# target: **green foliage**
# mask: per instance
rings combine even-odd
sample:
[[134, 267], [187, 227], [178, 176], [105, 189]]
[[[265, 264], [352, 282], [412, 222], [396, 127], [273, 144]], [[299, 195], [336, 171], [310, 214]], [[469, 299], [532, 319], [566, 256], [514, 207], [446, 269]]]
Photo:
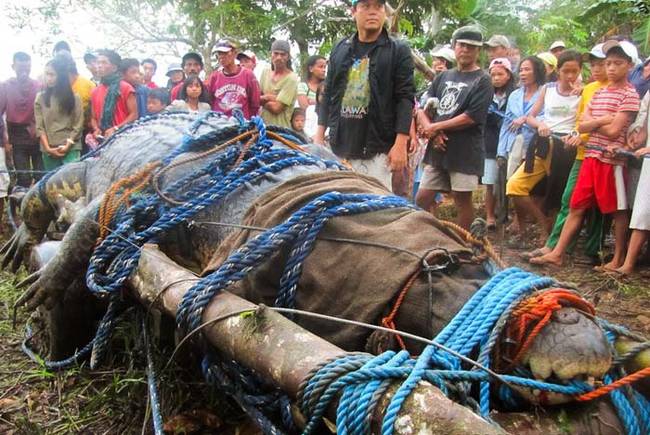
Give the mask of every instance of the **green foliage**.
[[[218, 38], [227, 37], [239, 41], [245, 49], [253, 49], [262, 59], [267, 58], [271, 41], [276, 38], [290, 39], [299, 47], [301, 61], [314, 52], [326, 55], [337, 41], [354, 31], [354, 24], [349, 14], [349, 0], [143, 0], [136, 2], [125, 0], [35, 0], [28, 4], [14, 4], [2, 10], [17, 28], [47, 29], [48, 35], [43, 41], [44, 46], [52, 43], [52, 38], [60, 32], [60, 19], [68, 12], [81, 8], [94, 16], [102, 32], [107, 35], [107, 45], [119, 47], [126, 52], [146, 46], [149, 54], [179, 54], [189, 49], [197, 51], [207, 58], [212, 58], [212, 47]], [[554, 39], [563, 39], [571, 48], [586, 49], [606, 36], [618, 34], [636, 39], [643, 51], [650, 50], [650, 20], [645, 2], [636, 0], [486, 0], [396, 0], [392, 5], [397, 12], [396, 23], [400, 33], [409, 40], [413, 47], [424, 53], [436, 45], [450, 42], [451, 35], [458, 26], [471, 23], [480, 25], [487, 36], [498, 33], [511, 37], [525, 54], [544, 51]]]

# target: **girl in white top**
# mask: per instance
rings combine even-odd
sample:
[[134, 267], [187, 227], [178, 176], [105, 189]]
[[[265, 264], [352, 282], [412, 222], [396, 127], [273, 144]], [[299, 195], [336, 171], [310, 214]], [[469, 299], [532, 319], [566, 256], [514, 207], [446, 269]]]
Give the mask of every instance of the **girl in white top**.
[[327, 61], [325, 57], [318, 55], [313, 55], [308, 58], [306, 66], [306, 81], [299, 84], [297, 94], [297, 106], [305, 111], [305, 118], [304, 133], [310, 138], [315, 134], [318, 126], [318, 116], [316, 112], [316, 98], [320, 84], [325, 80], [326, 73]]
[[[565, 145], [576, 125], [576, 115], [580, 99], [580, 91], [578, 79], [581, 73], [582, 57], [580, 53], [568, 49], [558, 57], [558, 81], [545, 85], [540, 92], [540, 96], [526, 118], [526, 124], [537, 130], [538, 139], [533, 141], [527, 151], [526, 162], [519, 167], [507, 184], [507, 195], [512, 196], [518, 216], [533, 215], [538, 224], [540, 239], [547, 240], [553, 221], [546, 216], [544, 211], [560, 207], [561, 199], [575, 155], [575, 148]], [[529, 195], [532, 189], [548, 175], [547, 188], [543, 207], [538, 206]], [[551, 134], [563, 136], [563, 140], [551, 145], [548, 139]], [[520, 232], [525, 233], [524, 223], [520, 220]]]
[[172, 102], [166, 109], [170, 111], [186, 111], [190, 113], [197, 113], [210, 111], [211, 107], [209, 103], [209, 95], [207, 87], [197, 75], [190, 75], [184, 82], [178, 95], [179, 99]]

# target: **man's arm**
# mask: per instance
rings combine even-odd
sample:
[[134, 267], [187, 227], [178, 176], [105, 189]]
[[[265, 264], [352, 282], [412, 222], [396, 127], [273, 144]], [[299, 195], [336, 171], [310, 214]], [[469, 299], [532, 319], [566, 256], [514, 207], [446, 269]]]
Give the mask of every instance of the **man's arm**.
[[7, 106], [7, 102], [6, 83], [0, 83], [0, 130], [2, 130], [2, 135], [0, 138], [2, 146], [9, 145], [8, 153], [11, 150], [10, 147], [7, 128], [6, 127], [6, 123], [4, 119], [6, 111]]
[[285, 104], [278, 101], [274, 99], [273, 100], [270, 98], [275, 98], [274, 96], [266, 95], [266, 101], [268, 101], [264, 104], [264, 108], [270, 112], [277, 115], [281, 113], [285, 110], [287, 106]]
[[413, 80], [414, 72], [413, 62], [409, 47], [405, 44], [399, 44], [396, 57], [393, 94], [396, 105], [396, 114], [395, 127], [396, 137], [388, 155], [388, 162], [392, 172], [399, 172], [404, 170], [408, 163], [408, 142], [413, 116], [413, 110], [415, 95], [415, 88]]
[[293, 72], [291, 72], [283, 87], [282, 87], [277, 95], [272, 98], [265, 104], [265, 108], [274, 114], [279, 114], [284, 111], [287, 107], [291, 107], [295, 104], [297, 92], [298, 78]]
[[332, 83], [334, 74], [333, 71], [336, 66], [332, 63], [330, 68], [328, 68], [324, 86], [322, 88], [322, 92], [320, 95], [320, 103], [317, 102], [317, 106], [318, 124], [316, 132], [313, 138], [314, 143], [324, 145], [325, 141], [325, 133], [329, 120], [329, 115], [330, 97], [328, 91]]
[[106, 130], [105, 135], [108, 136], [112, 135], [114, 132], [122, 126], [131, 122], [135, 121], [138, 117], [137, 101], [136, 99], [135, 90], [128, 95], [126, 102], [126, 105], [128, 114], [126, 118], [120, 123]]
[[261, 93], [259, 84], [256, 78], [252, 72], [250, 75], [248, 95], [248, 99], [251, 116], [255, 116], [259, 114], [260, 108], [260, 99]]
[[393, 96], [396, 106], [396, 116], [395, 127], [396, 133], [408, 135], [411, 125], [415, 97], [414, 72], [414, 67], [410, 49], [406, 44], [399, 44], [396, 58], [395, 75], [393, 81]]
[[626, 128], [632, 121], [636, 115], [636, 112], [624, 112], [622, 111], [617, 113], [613, 118], [612, 121], [598, 128], [598, 132], [602, 134], [611, 139], [617, 138]]
[[483, 77], [475, 89], [471, 90], [466, 110], [462, 113], [458, 115], [443, 121], [433, 123], [425, 128], [425, 134], [431, 138], [441, 132], [461, 130], [472, 126], [482, 121], [484, 122], [493, 96], [493, 89], [488, 77]]
[[138, 118], [138, 114], [136, 97], [135, 92], [128, 95], [126, 103], [128, 114], [124, 121], [118, 125], [115, 126], [116, 128], [126, 124], [134, 121]]

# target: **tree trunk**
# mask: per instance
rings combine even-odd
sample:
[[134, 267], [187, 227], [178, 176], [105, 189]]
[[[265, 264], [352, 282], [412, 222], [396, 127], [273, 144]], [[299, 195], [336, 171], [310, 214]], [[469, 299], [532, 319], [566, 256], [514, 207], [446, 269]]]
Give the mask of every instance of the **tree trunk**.
[[[341, 349], [301, 328], [286, 318], [270, 310], [259, 311], [255, 317], [227, 316], [231, 313], [249, 309], [254, 312], [258, 306], [227, 292], [222, 292], [211, 301], [203, 315], [204, 322], [225, 316], [227, 318], [203, 328], [203, 335], [222, 352], [275, 383], [294, 399], [303, 380], [307, 378], [310, 371], [327, 360], [343, 353]], [[442, 434], [498, 434], [503, 432], [466, 408], [451, 401], [429, 383], [421, 382], [404, 404], [396, 430], [397, 434], [429, 433]], [[607, 400], [583, 405], [573, 404], [567, 412], [557, 410], [546, 413], [542, 410], [530, 413], [494, 413], [493, 417], [508, 433], [529, 435], [591, 434], [611, 435], [623, 432], [616, 416]], [[130, 279], [130, 287], [145, 306], [153, 306], [170, 316], [175, 316], [179, 304], [183, 296], [196, 282], [195, 276], [169, 259], [153, 245], [145, 245], [138, 267]], [[373, 433], [379, 433], [383, 414], [397, 385], [393, 386], [381, 399], [372, 420]], [[329, 418], [335, 421], [334, 407], [330, 407]], [[256, 322], [256, 327], [251, 331], [251, 322]], [[165, 293], [158, 294], [164, 287]]]
[[[270, 310], [261, 311], [261, 318], [233, 316], [204, 328], [203, 335], [220, 351], [275, 383], [291, 397], [295, 399], [302, 381], [307, 378], [310, 371], [329, 359], [344, 354], [341, 349], [301, 328], [286, 318]], [[428, 383], [422, 381], [402, 406], [400, 423], [396, 428], [396, 434], [430, 433], [441, 434], [459, 434], [472, 433], [488, 435], [503, 434], [501, 430], [490, 424], [468, 409], [451, 401], [439, 390]], [[136, 295], [147, 306], [155, 302], [155, 306], [169, 316], [175, 316], [179, 304], [183, 296], [195, 283], [195, 275], [175, 264], [154, 246], [148, 245], [143, 248], [138, 268], [129, 282]], [[222, 292], [214, 298], [206, 308], [203, 315], [203, 322], [246, 309], [253, 311], [259, 309], [256, 305], [227, 292]], [[383, 399], [384, 406], [378, 406], [372, 421], [373, 433], [379, 433], [384, 409], [392, 393], [388, 392]], [[331, 406], [329, 419], [337, 420]], [[157, 295], [163, 287], [167, 289], [162, 296]], [[253, 322], [258, 325], [251, 332]]]

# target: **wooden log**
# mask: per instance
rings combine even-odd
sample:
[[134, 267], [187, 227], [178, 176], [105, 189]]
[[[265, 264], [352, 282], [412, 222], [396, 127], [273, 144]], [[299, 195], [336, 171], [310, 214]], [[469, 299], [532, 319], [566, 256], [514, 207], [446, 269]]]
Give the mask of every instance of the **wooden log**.
[[[232, 316], [203, 328], [204, 336], [223, 353], [271, 380], [295, 400], [301, 383], [313, 369], [325, 361], [343, 353], [341, 349], [298, 326], [286, 318], [270, 310], [265, 310], [261, 322], [252, 316]], [[448, 399], [439, 389], [426, 382], [422, 382], [405, 402], [396, 425], [396, 434], [432, 433], [439, 434], [502, 434], [502, 429], [490, 424], [469, 410]], [[531, 435], [536, 434], [552, 435], [569, 433], [578, 434], [598, 433], [605, 435], [624, 433], [608, 401], [600, 401], [592, 404], [575, 405], [566, 413], [560, 410], [525, 413], [495, 413], [492, 417], [507, 433]], [[130, 285], [137, 297], [147, 306], [153, 306], [169, 316], [174, 316], [183, 295], [196, 283], [197, 277], [175, 263], [153, 245], [146, 245], [136, 271], [130, 279]], [[206, 308], [203, 317], [204, 322], [244, 310], [257, 310], [257, 305], [227, 292], [221, 292]], [[385, 409], [397, 387], [397, 382], [381, 399], [372, 420], [373, 433], [379, 433]], [[330, 407], [329, 419], [335, 421], [335, 407]]]
[[[307, 331], [275, 312], [267, 310], [261, 322], [250, 316], [232, 316], [206, 327], [203, 331], [205, 337], [223, 353], [271, 380], [295, 400], [301, 383], [312, 370], [327, 360], [343, 353], [341, 349]], [[504, 434], [502, 430], [488, 423], [470, 410], [451, 401], [439, 390], [427, 382], [422, 382], [405, 402], [396, 425], [396, 434], [432, 433], [439, 434], [480, 434], [489, 435]], [[143, 251], [137, 270], [130, 278], [130, 286], [141, 301], [148, 306], [153, 304], [167, 315], [174, 316], [183, 296], [195, 283], [195, 275], [177, 265], [152, 245], [146, 245]], [[258, 306], [227, 292], [222, 292], [206, 307], [203, 317], [204, 322], [246, 309], [255, 310]], [[385, 406], [378, 408], [372, 420], [373, 433], [381, 433], [380, 427]], [[329, 418], [335, 421], [335, 415], [330, 412]], [[161, 289], [167, 289], [160, 295]], [[251, 322], [257, 322], [253, 328]]]

